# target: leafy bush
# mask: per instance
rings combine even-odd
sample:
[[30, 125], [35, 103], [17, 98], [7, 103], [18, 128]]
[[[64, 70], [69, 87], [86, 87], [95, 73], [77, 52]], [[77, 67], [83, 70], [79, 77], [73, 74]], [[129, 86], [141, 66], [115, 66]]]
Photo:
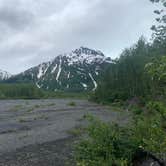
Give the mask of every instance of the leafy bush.
[[91, 125], [88, 127], [87, 131], [89, 138], [85, 140], [81, 141], [81, 142], [76, 149], [76, 158], [79, 164], [78, 165], [92, 166], [109, 165], [118, 165], [124, 166], [131, 162], [133, 156], [138, 147], [136, 143], [132, 143], [133, 141], [131, 138], [132, 133], [130, 132], [126, 132], [126, 128], [119, 127], [118, 125], [114, 124], [113, 125], [104, 123], [98, 120], [91, 118]]
[[144, 151], [146, 151], [161, 159], [163, 158], [163, 156], [166, 152], [166, 132], [163, 128], [161, 124], [161, 121], [160, 116], [155, 116], [157, 117], [148, 117], [150, 118], [141, 117], [136, 121], [132, 130], [133, 130], [133, 137], [134, 139], [139, 141], [139, 147]]
[[158, 157], [158, 158], [162, 158], [162, 156], [166, 151], [166, 133], [163, 129], [160, 124], [160, 120], [158, 119], [151, 118], [150, 121], [142, 116], [139, 117], [131, 126], [121, 127], [115, 124], [104, 123], [91, 117], [89, 118], [90, 122], [90, 126], [87, 129], [88, 138], [83, 140], [77, 145], [76, 150], [76, 155], [77, 165], [86, 166], [101, 166], [99, 165], [106, 166], [125, 166], [132, 165], [133, 160], [136, 154], [141, 151], [143, 152], [147, 152]]

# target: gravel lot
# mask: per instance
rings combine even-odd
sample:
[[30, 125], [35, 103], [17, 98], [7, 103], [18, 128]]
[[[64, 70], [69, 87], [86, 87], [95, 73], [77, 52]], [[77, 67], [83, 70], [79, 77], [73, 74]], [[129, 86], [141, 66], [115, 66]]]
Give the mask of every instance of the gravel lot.
[[85, 122], [81, 120], [84, 115], [88, 113], [93, 115], [105, 121], [113, 121], [122, 124], [128, 122], [128, 115], [117, 112], [115, 112], [108, 107], [89, 102], [85, 100], [65, 99], [50, 99], [48, 100], [1, 100], [0, 103], [0, 166], [62, 166], [67, 165], [68, 161], [72, 155], [72, 146], [75, 140], [72, 135], [69, 134], [69, 131], [78, 126], [85, 125]]

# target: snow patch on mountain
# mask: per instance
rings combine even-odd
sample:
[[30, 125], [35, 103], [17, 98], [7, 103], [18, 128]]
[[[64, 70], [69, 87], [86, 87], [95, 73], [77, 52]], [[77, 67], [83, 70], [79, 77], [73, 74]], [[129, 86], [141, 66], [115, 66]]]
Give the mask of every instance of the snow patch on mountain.
[[68, 80], [70, 77], [70, 71], [67, 76]]
[[62, 70], [61, 64], [62, 66], [62, 60], [60, 56], [60, 61], [59, 68], [56, 78], [57, 83], [59, 81], [59, 77]]
[[93, 91], [95, 91], [96, 90], [98, 85], [97, 84], [97, 83], [93, 77], [91, 73], [89, 73], [89, 75], [94, 85]]
[[96, 70], [95, 73], [98, 77], [99, 73], [98, 70], [97, 72]]
[[57, 63], [53, 69], [52, 69], [51, 73], [54, 73], [55, 72], [57, 68]]
[[86, 85], [88, 84], [82, 83], [81, 84], [85, 89], [86, 90], [88, 86]]
[[39, 79], [44, 76], [47, 71], [49, 67], [50, 63], [44, 63], [40, 65], [39, 66], [39, 71], [37, 77]]
[[36, 85], [40, 90], [41, 87], [36, 81]]

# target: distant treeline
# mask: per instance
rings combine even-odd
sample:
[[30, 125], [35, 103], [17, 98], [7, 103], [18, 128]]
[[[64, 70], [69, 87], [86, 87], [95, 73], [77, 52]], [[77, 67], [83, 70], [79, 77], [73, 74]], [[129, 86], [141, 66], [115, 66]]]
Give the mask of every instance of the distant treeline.
[[39, 89], [35, 84], [27, 84], [19, 83], [15, 84], [11, 83], [0, 83], [0, 99], [36, 99], [59, 98], [88, 98], [89, 94], [90, 93], [85, 92], [79, 93], [66, 92], [60, 91], [55, 92], [51, 91], [44, 91], [43, 89]]
[[35, 85], [31, 84], [0, 84], [0, 99], [9, 99], [13, 98], [18, 99], [16, 98], [32, 99], [40, 98], [44, 97], [44, 92], [36, 87]]

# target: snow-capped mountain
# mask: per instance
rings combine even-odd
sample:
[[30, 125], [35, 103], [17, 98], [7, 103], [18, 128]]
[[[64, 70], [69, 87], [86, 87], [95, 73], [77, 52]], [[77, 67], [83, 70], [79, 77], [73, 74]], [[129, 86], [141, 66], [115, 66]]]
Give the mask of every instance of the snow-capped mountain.
[[58, 91], [56, 90], [69, 91], [77, 91], [90, 90], [94, 90], [97, 88], [98, 84], [98, 79], [103, 70], [105, 66], [110, 64], [111, 63], [112, 63], [111, 59], [104, 56], [104, 54], [100, 51], [98, 51], [83, 47], [80, 47], [80, 48], [73, 51], [71, 53], [67, 53], [59, 55], [54, 59], [51, 61], [43, 63], [39, 65], [17, 75], [12, 77], [7, 81], [10, 82], [31, 82], [35, 83], [38, 88], [42, 88], [47, 90]]
[[11, 74], [7, 72], [0, 69], [0, 81], [9, 79], [11, 76]]

